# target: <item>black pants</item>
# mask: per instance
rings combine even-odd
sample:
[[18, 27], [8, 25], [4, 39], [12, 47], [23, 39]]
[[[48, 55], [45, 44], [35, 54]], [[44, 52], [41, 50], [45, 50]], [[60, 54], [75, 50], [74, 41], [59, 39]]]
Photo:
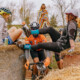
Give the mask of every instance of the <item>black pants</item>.
[[31, 46], [31, 47], [33, 50], [40, 49], [40, 48], [52, 51], [56, 52], [60, 52], [60, 49], [56, 41], [60, 38], [60, 33], [55, 30], [54, 28], [50, 27], [42, 29], [39, 30], [40, 34], [47, 34], [47, 32], [50, 36], [53, 42], [41, 43], [40, 43], [36, 45]]
[[56, 61], [60, 61], [61, 57], [60, 59], [60, 54], [59, 53], [55, 53], [55, 57]]
[[39, 61], [44, 61], [46, 57], [44, 51], [44, 50], [37, 51], [33, 50], [30, 50], [30, 52], [32, 59], [36, 58], [37, 56], [39, 59]]

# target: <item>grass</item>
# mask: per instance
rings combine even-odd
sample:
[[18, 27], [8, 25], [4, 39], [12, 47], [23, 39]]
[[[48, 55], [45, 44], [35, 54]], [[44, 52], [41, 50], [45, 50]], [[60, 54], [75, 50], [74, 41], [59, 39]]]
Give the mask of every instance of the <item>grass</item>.
[[22, 25], [8, 25], [8, 29], [14, 26], [17, 28], [22, 28]]
[[[57, 63], [55, 59], [55, 55], [52, 55], [52, 60], [50, 66], [51, 68], [56, 69], [58, 68]], [[47, 33], [46, 37], [48, 42], [51, 42], [52, 41], [49, 35]], [[54, 54], [53, 51], [52, 54]]]
[[53, 60], [50, 65], [51, 68], [56, 69], [58, 68], [57, 63], [55, 59], [55, 55], [53, 55]]

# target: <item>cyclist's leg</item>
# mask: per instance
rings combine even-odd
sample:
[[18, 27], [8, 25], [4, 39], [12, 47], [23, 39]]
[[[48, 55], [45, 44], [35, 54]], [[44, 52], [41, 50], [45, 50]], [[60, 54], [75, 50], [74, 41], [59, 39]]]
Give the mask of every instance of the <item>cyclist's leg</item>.
[[8, 31], [8, 33], [11, 33], [15, 31], [16, 30], [18, 29], [15, 27], [11, 27]]
[[53, 42], [56, 42], [60, 37], [60, 33], [53, 28], [51, 27], [46, 27], [48, 28], [40, 29], [39, 28], [39, 33], [42, 34], [47, 34], [48, 33], [52, 39]]
[[22, 33], [22, 29], [18, 29], [15, 27], [11, 27], [8, 31], [8, 37], [7, 35], [8, 40], [8, 44], [13, 44], [14, 42], [15, 41], [19, 38]]
[[[45, 50], [43, 50], [39, 51], [39, 55], [38, 53], [39, 59], [40, 61], [44, 61], [46, 58], [44, 51]], [[45, 69], [44, 74], [47, 74], [49, 71], [48, 67], [46, 67], [46, 71]]]
[[34, 45], [33, 45], [30, 47], [34, 50], [40, 49], [40, 48], [52, 51], [56, 52], [60, 52], [60, 49], [57, 43], [58, 42], [49, 42], [45, 43], [41, 43]]
[[55, 57], [56, 61], [60, 61], [60, 54], [56, 52], [55, 53]]
[[40, 61], [44, 61], [46, 58], [44, 51], [45, 50], [42, 50], [38, 51], [39, 62]]
[[[37, 66], [35, 65], [33, 65], [33, 73], [31, 74], [36, 75], [38, 74]], [[37, 57], [36, 56], [33, 60], [35, 64], [36, 63], [39, 62], [39, 58]]]
[[[23, 29], [15, 29], [17, 28], [13, 29], [13, 28], [8, 31], [9, 35], [13, 42], [18, 39], [21, 35], [23, 31], [21, 30]], [[11, 31], [12, 31], [12, 32], [11, 33]]]
[[63, 68], [63, 59], [60, 59], [60, 61], [57, 61], [58, 68], [61, 69]]
[[[32, 58], [34, 62], [35, 63], [39, 62], [38, 53], [37, 51], [30, 50], [30, 53]], [[36, 65], [33, 65], [33, 70], [32, 74], [35, 75], [37, 75], [38, 71]]]
[[61, 69], [63, 68], [63, 61], [60, 57], [60, 53], [55, 53], [55, 58], [57, 62], [58, 68]]

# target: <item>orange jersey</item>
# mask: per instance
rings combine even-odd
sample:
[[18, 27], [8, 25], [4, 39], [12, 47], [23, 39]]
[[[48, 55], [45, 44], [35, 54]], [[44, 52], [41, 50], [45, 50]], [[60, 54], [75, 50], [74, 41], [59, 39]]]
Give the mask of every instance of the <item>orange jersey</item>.
[[[25, 40], [25, 43], [28, 44], [35, 45], [39, 43], [43, 43], [47, 42], [47, 41], [44, 35], [39, 34], [38, 37], [34, 38], [36, 37], [33, 37], [33, 35], [31, 35], [27, 38], [26, 36]], [[42, 49], [38, 49], [38, 51], [40, 50]]]

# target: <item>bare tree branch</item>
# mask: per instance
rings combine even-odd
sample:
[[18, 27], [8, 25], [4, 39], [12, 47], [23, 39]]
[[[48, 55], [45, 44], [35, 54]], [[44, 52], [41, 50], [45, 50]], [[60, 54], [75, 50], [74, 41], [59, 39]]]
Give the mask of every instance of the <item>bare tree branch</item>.
[[55, 4], [53, 5], [57, 8], [55, 9], [58, 9], [60, 17], [61, 16], [63, 24], [64, 27], [65, 24], [65, 13], [64, 15], [65, 12], [69, 7], [74, 8], [77, 4], [79, 0], [70, 0], [70, 3], [66, 4], [66, 0], [52, 0]]
[[75, 7], [79, 1], [80, 0], [71, 0], [70, 3], [72, 9], [75, 8]]

